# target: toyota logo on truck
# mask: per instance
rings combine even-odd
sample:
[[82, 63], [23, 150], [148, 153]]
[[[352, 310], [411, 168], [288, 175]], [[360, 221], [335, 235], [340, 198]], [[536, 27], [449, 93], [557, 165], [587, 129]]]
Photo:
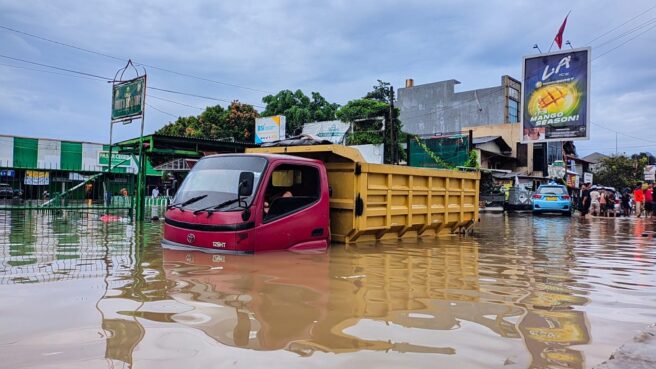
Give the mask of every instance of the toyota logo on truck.
[[191, 233], [187, 235], [187, 242], [190, 244], [194, 243], [195, 239], [195, 235]]

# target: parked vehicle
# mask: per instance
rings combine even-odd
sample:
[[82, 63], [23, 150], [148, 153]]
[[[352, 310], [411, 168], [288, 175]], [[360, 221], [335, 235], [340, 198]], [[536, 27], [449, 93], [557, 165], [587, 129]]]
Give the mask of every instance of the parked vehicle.
[[199, 160], [180, 187], [173, 202], [166, 211], [162, 246], [169, 248], [194, 248], [211, 252], [247, 253], [285, 249], [302, 250], [327, 248], [331, 240], [338, 242], [373, 241], [383, 238], [413, 237], [452, 232], [469, 232], [478, 217], [478, 199], [479, 173], [365, 163], [357, 149], [336, 145], [316, 145], [312, 146], [272, 147], [249, 149], [246, 154], [227, 154], [210, 156]]
[[9, 184], [4, 183], [0, 183], [0, 198], [9, 199], [14, 198], [15, 195], [14, 190]]
[[560, 213], [564, 215], [571, 216], [573, 211], [573, 203], [566, 186], [553, 183], [540, 186], [532, 197], [532, 210], [534, 214], [545, 213]]

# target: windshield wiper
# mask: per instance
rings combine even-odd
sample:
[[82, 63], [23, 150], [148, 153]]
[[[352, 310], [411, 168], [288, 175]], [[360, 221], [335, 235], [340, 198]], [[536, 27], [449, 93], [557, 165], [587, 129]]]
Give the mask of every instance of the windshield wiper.
[[167, 209], [176, 208], [177, 208], [184, 212], [183, 207], [198, 201], [208, 196], [207, 194], [203, 195], [200, 195], [187, 200], [181, 203], [172, 204], [167, 207]]
[[195, 215], [201, 212], [206, 211], [207, 211], [209, 217], [214, 211], [239, 201], [239, 199], [233, 199], [226, 201], [216, 205], [201, 209], [196, 210], [192, 213]]

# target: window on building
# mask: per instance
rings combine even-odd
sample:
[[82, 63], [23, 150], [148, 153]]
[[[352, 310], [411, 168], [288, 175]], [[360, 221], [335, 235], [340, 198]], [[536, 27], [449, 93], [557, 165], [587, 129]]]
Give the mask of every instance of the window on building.
[[519, 102], [514, 100], [510, 98], [508, 100], [508, 112], [509, 122], [511, 123], [515, 123], [519, 122]]
[[520, 94], [519, 90], [514, 88], [510, 86], [507, 87], [508, 91], [508, 96], [513, 99], [517, 101], [521, 100], [519, 96]]
[[562, 153], [562, 143], [560, 142], [549, 142], [545, 145], [547, 145], [547, 164], [551, 164], [555, 161], [559, 160], [563, 160]]

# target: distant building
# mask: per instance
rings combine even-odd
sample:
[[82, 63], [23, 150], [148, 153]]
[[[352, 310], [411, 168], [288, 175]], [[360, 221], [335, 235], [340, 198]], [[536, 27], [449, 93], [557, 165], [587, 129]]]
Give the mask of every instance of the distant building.
[[608, 158], [608, 156], [604, 154], [598, 152], [594, 152], [594, 153], [588, 155], [582, 158], [585, 160], [589, 162], [590, 164], [590, 170], [594, 172], [595, 171], [599, 169], [602, 163], [601, 163], [603, 159]]
[[[88, 179], [93, 175], [106, 171], [109, 162], [108, 153], [109, 146], [101, 143], [0, 135], [0, 183], [10, 186], [25, 199], [38, 199], [43, 197], [45, 193], [51, 194], [62, 192]], [[114, 176], [111, 180], [111, 190], [116, 192], [130, 182], [137, 170], [136, 162], [131, 156], [121, 155], [114, 148], [112, 158]], [[102, 199], [102, 184], [98, 181], [78, 190], [74, 197], [79, 199], [85, 196], [91, 199]]]
[[505, 74], [501, 79], [501, 86], [459, 92], [455, 92], [455, 85], [461, 83], [455, 79], [415, 86], [413, 80], [406, 80], [406, 87], [398, 90], [398, 106], [400, 110], [400, 119], [403, 123], [403, 128], [406, 132], [420, 135], [459, 132], [471, 126], [492, 125], [503, 123], [516, 123], [520, 122], [519, 115], [521, 83]]
[[487, 169], [497, 169], [510, 171], [515, 174], [531, 177], [544, 177], [548, 175], [548, 165], [557, 160], [563, 160], [563, 153], [570, 159], [581, 160], [577, 158], [574, 144], [570, 142], [554, 142], [534, 144], [521, 144], [522, 134], [520, 120], [521, 92], [521, 82], [509, 76], [503, 75], [499, 86], [459, 92], [455, 92], [455, 86], [460, 83], [455, 79], [415, 86], [413, 80], [406, 80], [406, 87], [398, 90], [398, 105], [404, 132], [421, 136], [436, 135], [472, 131], [473, 148], [477, 151], [481, 167]]

